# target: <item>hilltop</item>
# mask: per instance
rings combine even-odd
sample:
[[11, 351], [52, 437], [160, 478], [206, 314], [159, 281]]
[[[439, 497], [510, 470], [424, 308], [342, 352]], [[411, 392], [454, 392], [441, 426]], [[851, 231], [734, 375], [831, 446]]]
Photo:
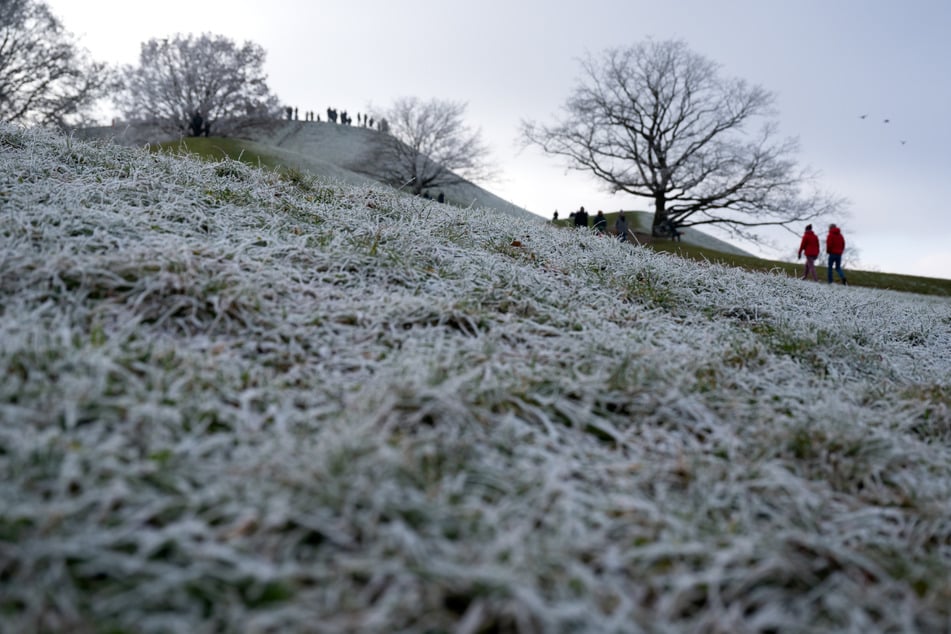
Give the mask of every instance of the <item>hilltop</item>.
[[[277, 163], [318, 176], [350, 184], [366, 185], [376, 181], [356, 171], [368, 148], [371, 138], [380, 132], [369, 128], [323, 122], [277, 120], [245, 131], [240, 138], [248, 142], [248, 148], [257, 154], [273, 158]], [[541, 220], [538, 216], [509, 202], [468, 181], [459, 184], [440, 188], [451, 202], [462, 207], [491, 208], [510, 216]], [[130, 126], [116, 128], [106, 127], [86, 129], [78, 132], [81, 137], [91, 139], [109, 139], [126, 146], [174, 142], [178, 139], [163, 135], [152, 129]]]
[[0, 627], [9, 632], [593, 632], [945, 632], [951, 619], [951, 303], [942, 298], [819, 284], [684, 259], [489, 209], [442, 205], [382, 187], [257, 168], [227, 158], [217, 163], [0, 125]]

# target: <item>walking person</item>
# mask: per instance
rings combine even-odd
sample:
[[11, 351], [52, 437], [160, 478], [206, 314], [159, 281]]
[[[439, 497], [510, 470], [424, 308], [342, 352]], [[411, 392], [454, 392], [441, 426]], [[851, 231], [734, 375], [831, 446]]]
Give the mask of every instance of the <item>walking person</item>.
[[808, 224], [805, 229], [798, 252], [798, 259], [801, 259], [805, 252], [806, 261], [802, 279], [810, 279], [818, 281], [815, 265], [815, 261], [820, 252], [820, 246], [818, 236], [813, 232], [812, 225]]
[[829, 232], [826, 238], [826, 252], [828, 256], [828, 282], [830, 285], [833, 281], [833, 266], [841, 280], [843, 285], [847, 285], [847, 281], [841, 265], [843, 255], [845, 248], [845, 241], [840, 229], [834, 224], [830, 224]]

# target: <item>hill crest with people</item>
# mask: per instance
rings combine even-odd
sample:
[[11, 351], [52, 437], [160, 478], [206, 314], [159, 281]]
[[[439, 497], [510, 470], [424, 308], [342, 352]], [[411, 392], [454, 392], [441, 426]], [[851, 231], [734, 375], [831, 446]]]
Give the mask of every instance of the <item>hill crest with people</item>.
[[[378, 182], [359, 172], [359, 166], [369, 148], [373, 135], [381, 133], [373, 128], [320, 121], [277, 120], [245, 131], [241, 137], [253, 145], [248, 147], [258, 154], [268, 154], [284, 165], [316, 175], [352, 184], [365, 184]], [[511, 216], [533, 218], [544, 221], [545, 217], [516, 205], [494, 194], [485, 187], [466, 181], [461, 183], [440, 188], [448, 202], [463, 207], [482, 207], [494, 209]], [[140, 125], [119, 125], [84, 129], [76, 132], [84, 138], [108, 138], [128, 147], [160, 143], [173, 143], [179, 139], [161, 134], [157, 129]], [[751, 255], [748, 251], [699, 230], [690, 227], [681, 229], [685, 243], [736, 255]], [[649, 243], [650, 211], [625, 210], [633, 231], [638, 232], [640, 241]], [[618, 210], [606, 211], [606, 215], [613, 220]]]

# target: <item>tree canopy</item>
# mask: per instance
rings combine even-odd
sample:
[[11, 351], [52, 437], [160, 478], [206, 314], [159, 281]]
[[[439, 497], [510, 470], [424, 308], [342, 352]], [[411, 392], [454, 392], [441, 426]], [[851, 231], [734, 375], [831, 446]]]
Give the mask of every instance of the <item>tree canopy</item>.
[[63, 128], [88, 122], [90, 114], [96, 103], [115, 85], [113, 72], [104, 64], [91, 61], [86, 51], [77, 46], [45, 3], [38, 0], [0, 0], [0, 121], [53, 126]]
[[251, 42], [240, 45], [225, 37], [206, 33], [199, 36], [177, 34], [171, 38], [149, 40], [142, 44], [138, 66], [125, 67], [126, 89], [119, 101], [124, 114], [129, 120], [153, 123], [168, 132], [196, 135], [202, 133], [228, 134], [263, 119], [278, 116], [279, 108], [278, 99], [269, 92], [263, 67], [266, 55], [263, 48]]
[[816, 188], [816, 173], [799, 167], [792, 156], [799, 150], [796, 139], [777, 139], [773, 93], [742, 80], [721, 77], [718, 65], [691, 50], [681, 41], [650, 41], [627, 48], [611, 49], [582, 61], [583, 77], [564, 105], [561, 120], [549, 125], [523, 121], [522, 138], [527, 144], [539, 146], [545, 153], [566, 158], [571, 168], [588, 172], [604, 182], [612, 192], [625, 192], [654, 202], [653, 233], [667, 236], [678, 227], [715, 223], [748, 238], [758, 238], [751, 228], [769, 225], [788, 225], [840, 212], [845, 202]]

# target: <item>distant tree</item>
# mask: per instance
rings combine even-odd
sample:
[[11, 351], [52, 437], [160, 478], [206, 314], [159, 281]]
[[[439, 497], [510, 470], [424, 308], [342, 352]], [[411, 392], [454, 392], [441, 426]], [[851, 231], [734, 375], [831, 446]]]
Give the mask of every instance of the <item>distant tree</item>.
[[[276, 97], [271, 94], [262, 68], [266, 54], [262, 47], [247, 41], [239, 46], [226, 37], [207, 34], [197, 36], [179, 34], [170, 39], [152, 39], [142, 44], [138, 67], [125, 66], [126, 89], [119, 100], [123, 114], [128, 120], [153, 123], [165, 131], [185, 135], [207, 134], [226, 135], [266, 119], [279, 118], [281, 109]], [[203, 122], [203, 131], [195, 132], [192, 122], [198, 112]]]
[[[537, 145], [546, 153], [567, 158], [571, 168], [589, 172], [606, 183], [609, 190], [651, 199], [654, 207], [653, 234], [672, 235], [678, 227], [716, 223], [748, 239], [759, 239], [749, 228], [771, 225], [784, 226], [843, 211], [844, 201], [814, 188], [815, 174], [799, 168], [791, 157], [799, 148], [795, 139], [774, 141], [777, 126], [772, 120], [774, 95], [741, 80], [721, 78], [716, 64], [691, 51], [680, 41], [648, 42], [623, 49], [614, 49], [583, 61], [583, 77], [563, 108], [564, 118], [550, 126], [523, 121], [522, 136], [525, 143]], [[748, 130], [756, 122], [761, 122], [757, 132]]]
[[0, 121], [53, 126], [62, 128], [87, 123], [95, 103], [115, 86], [115, 76], [106, 65], [90, 61], [86, 52], [77, 46], [45, 3], [40, 0], [0, 0]]
[[428, 189], [491, 177], [493, 173], [488, 158], [488, 149], [481, 140], [479, 132], [469, 129], [464, 122], [465, 104], [435, 99], [422, 101], [414, 97], [398, 98], [389, 109], [373, 116], [380, 122], [380, 132], [373, 136], [368, 154], [354, 169], [397, 187], [405, 187], [417, 195]]

